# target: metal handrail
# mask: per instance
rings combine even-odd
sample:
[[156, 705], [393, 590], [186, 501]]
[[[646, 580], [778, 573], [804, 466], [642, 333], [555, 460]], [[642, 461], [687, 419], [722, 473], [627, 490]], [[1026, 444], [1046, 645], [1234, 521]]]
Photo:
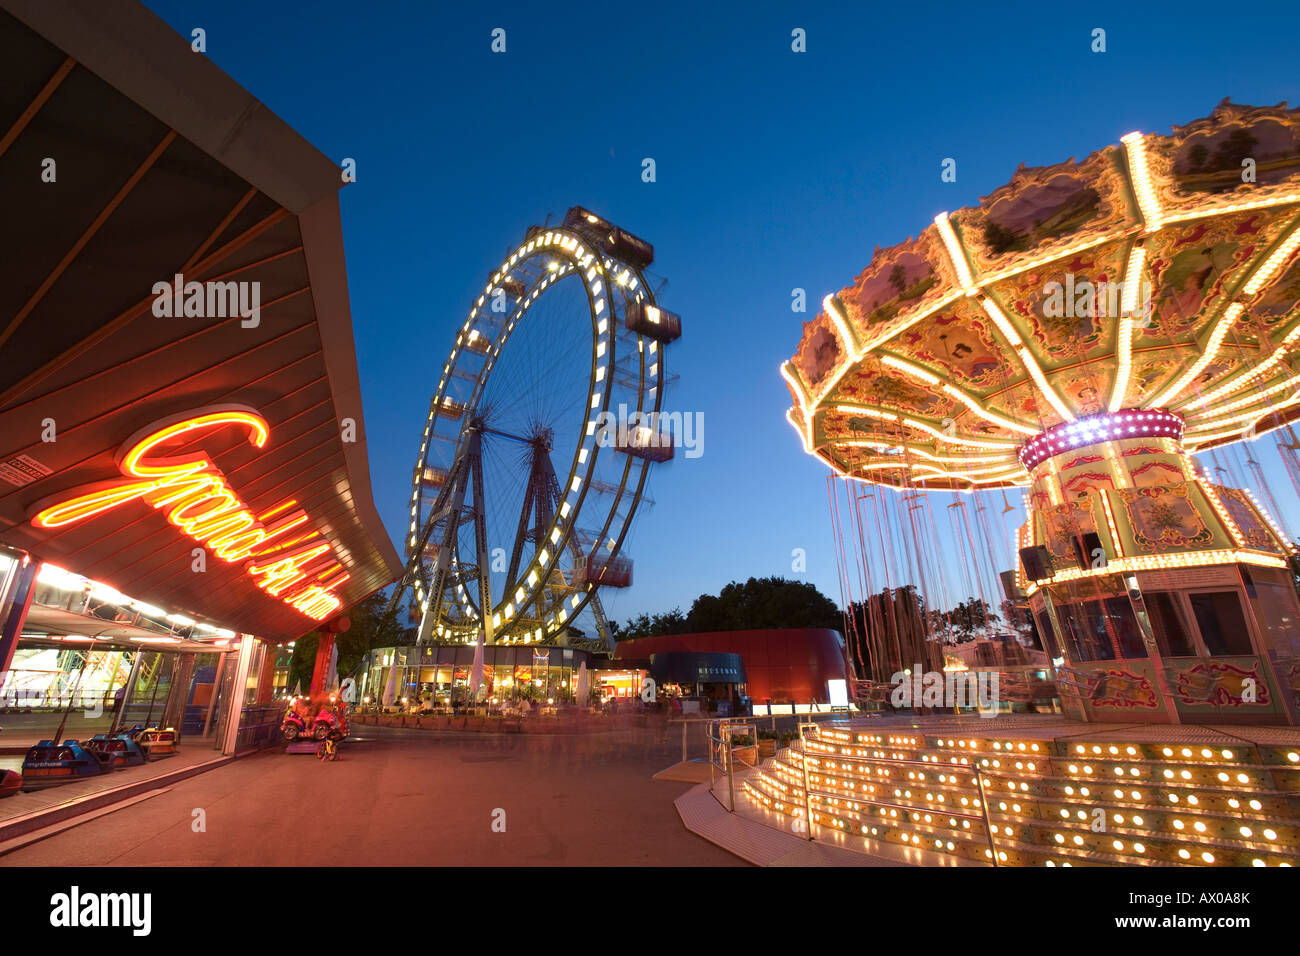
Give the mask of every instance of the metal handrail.
[[[753, 730], [757, 746], [757, 725], [752, 718], [747, 717], [711, 718], [706, 733], [709, 742], [710, 792], [718, 799], [714, 790], [716, 779], [713, 772], [719, 768], [726, 773], [728, 783], [729, 805], [725, 806], [729, 813], [735, 811], [735, 758], [732, 728], [736, 726], [748, 726]], [[725, 745], [726, 761], [724, 765], [718, 765], [716, 759], [717, 754], [722, 753]], [[685, 728], [683, 734], [683, 753], [685, 753]], [[714, 724], [717, 724], [717, 736], [714, 732]]]

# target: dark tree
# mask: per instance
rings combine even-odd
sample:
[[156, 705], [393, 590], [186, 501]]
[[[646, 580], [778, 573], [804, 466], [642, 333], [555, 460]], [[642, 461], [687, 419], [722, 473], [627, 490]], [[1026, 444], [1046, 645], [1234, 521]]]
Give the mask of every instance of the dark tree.
[[1021, 639], [1031, 639], [1034, 632], [1034, 628], [1031, 616], [1027, 608], [1019, 606], [1009, 600], [1003, 600], [1000, 605], [1001, 618]]
[[888, 682], [894, 673], [920, 665], [922, 671], [940, 670], [944, 662], [935, 636], [943, 632], [934, 629], [933, 611], [927, 612], [924, 599], [912, 584], [895, 589], [886, 589], [869, 597], [865, 602], [850, 604], [848, 616], [848, 630], [845, 636], [850, 657], [857, 679], [880, 682]]
[[906, 289], [906, 271], [903, 265], [897, 263], [890, 271], [888, 278], [889, 283], [893, 286], [900, 296]]
[[947, 616], [951, 623], [951, 628], [958, 644], [976, 639], [978, 630], [999, 620], [999, 615], [992, 611], [991, 607], [980, 598], [971, 597], [954, 607]]
[[1003, 226], [991, 219], [986, 219], [983, 229], [984, 238], [986, 243], [994, 253], [1002, 253], [1016, 246], [1021, 237], [1013, 230]]
[[670, 611], [653, 615], [643, 613], [622, 624], [614, 620], [609, 623], [615, 640], [629, 640], [645, 637], [684, 633], [687, 631], [685, 616], [678, 607]]
[[701, 595], [694, 603], [686, 619], [688, 631], [693, 632], [780, 628], [818, 627], [842, 630], [843, 624], [842, 615], [836, 604], [824, 595], [813, 584], [774, 577], [750, 578], [744, 584], [732, 582], [724, 587], [718, 595]]

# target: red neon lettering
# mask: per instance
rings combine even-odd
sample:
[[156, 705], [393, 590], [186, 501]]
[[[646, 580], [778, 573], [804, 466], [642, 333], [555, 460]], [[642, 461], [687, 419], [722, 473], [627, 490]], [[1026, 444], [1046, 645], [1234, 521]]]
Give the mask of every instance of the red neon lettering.
[[[119, 467], [128, 480], [105, 485], [40, 510], [32, 519], [33, 525], [50, 530], [65, 527], [138, 499], [163, 513], [167, 521], [198, 542], [206, 542], [220, 560], [231, 562], [277, 554], [320, 535], [315, 530], [272, 545], [268, 544], [310, 520], [293, 499], [282, 503], [255, 517], [230, 487], [222, 471], [203, 454], [150, 458], [156, 448], [176, 438], [192, 438], [196, 431], [234, 425], [248, 428], [250, 444], [261, 448], [269, 436], [267, 422], [256, 414], [239, 411], [224, 411], [195, 416], [153, 431], [124, 451]], [[246, 571], [257, 586], [274, 597], [312, 575], [323, 556], [333, 557], [329, 543], [317, 542], [263, 564], [250, 564]], [[312, 585], [293, 591], [282, 600], [302, 613], [319, 621], [342, 605], [330, 591], [349, 576], [343, 575], [328, 586]], [[265, 519], [284, 514], [269, 527]]]

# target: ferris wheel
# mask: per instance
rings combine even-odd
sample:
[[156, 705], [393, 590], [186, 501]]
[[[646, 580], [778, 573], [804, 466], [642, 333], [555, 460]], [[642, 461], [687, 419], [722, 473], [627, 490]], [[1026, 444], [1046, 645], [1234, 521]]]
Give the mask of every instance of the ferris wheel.
[[665, 346], [680, 335], [680, 317], [659, 308], [642, 271], [653, 261], [653, 246], [580, 207], [573, 207], [560, 227], [530, 227], [523, 241], [494, 272], [458, 332], [432, 398], [414, 472], [404, 585], [411, 588], [420, 641], [484, 641], [493, 643], [579, 643], [578, 615], [607, 644], [610, 640], [598, 589], [630, 587], [632, 564], [622, 549], [652, 468], [672, 458], [672, 436], [662, 428], [660, 414], [666, 382]]

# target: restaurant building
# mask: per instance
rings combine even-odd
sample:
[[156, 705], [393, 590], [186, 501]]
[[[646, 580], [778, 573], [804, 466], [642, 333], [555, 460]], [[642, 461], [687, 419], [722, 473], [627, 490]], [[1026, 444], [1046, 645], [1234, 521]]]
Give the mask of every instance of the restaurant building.
[[[363, 704], [378, 708], [414, 709], [465, 704], [477, 696], [471, 689], [476, 646], [464, 643], [389, 647], [372, 651], [360, 676], [358, 692]], [[601, 687], [600, 675], [607, 673], [608, 659], [584, 649], [556, 646], [485, 645], [477, 698], [491, 702], [515, 702], [526, 699], [539, 703], [576, 703], [582, 669], [588, 671], [588, 687]]]

